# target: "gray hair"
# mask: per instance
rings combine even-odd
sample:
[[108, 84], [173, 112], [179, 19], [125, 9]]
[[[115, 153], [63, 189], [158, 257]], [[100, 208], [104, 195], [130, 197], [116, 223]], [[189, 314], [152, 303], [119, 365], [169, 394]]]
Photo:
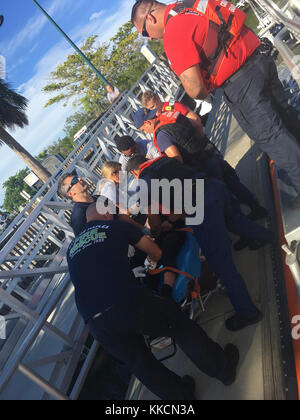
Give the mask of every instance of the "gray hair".
[[73, 172], [74, 173], [64, 173], [60, 178], [58, 184], [58, 193], [64, 197], [67, 197], [67, 191], [69, 187], [69, 186], [64, 183], [67, 178], [77, 176], [77, 174]]

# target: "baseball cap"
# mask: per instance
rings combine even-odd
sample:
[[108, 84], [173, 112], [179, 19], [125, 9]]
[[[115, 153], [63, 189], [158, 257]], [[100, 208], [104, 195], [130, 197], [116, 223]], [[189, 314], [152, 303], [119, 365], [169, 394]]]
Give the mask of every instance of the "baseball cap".
[[142, 0], [136, 0], [136, 1], [132, 8], [131, 17], [131, 21], [134, 26], [134, 18], [135, 12], [137, 8], [142, 2]]
[[157, 108], [153, 110], [149, 110], [145, 108], [140, 108], [133, 116], [133, 120], [134, 124], [138, 129], [142, 126], [144, 125], [145, 121], [154, 119], [156, 116], [158, 110]]

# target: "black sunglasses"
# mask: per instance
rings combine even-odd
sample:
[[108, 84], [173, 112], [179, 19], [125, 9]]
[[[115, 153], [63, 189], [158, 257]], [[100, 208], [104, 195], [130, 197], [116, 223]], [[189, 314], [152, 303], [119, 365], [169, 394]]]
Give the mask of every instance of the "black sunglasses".
[[148, 14], [147, 14], [144, 20], [144, 22], [142, 32], [142, 36], [145, 37], [149, 38], [149, 34], [146, 28], [146, 23]]
[[146, 28], [147, 18], [147, 16], [151, 14], [156, 9], [152, 9], [153, 3], [152, 1], [152, 3], [149, 11], [145, 17], [142, 31], [142, 36], [145, 37], [149, 38], [150, 36]]
[[67, 190], [67, 194], [71, 189], [74, 185], [75, 185], [80, 181], [79, 177], [75, 176], [72, 180]]

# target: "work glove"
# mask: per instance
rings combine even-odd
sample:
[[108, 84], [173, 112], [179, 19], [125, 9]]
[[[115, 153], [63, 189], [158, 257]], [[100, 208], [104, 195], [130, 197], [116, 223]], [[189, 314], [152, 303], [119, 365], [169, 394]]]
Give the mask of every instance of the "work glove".
[[150, 233], [152, 238], [157, 239], [158, 239], [161, 233], [161, 229], [159, 228], [160, 229], [154, 228], [150, 228]]
[[144, 263], [144, 267], [146, 271], [153, 270], [157, 267], [157, 262], [151, 260], [150, 261], [147, 257]]
[[143, 231], [143, 235], [144, 234], [148, 236], [151, 236], [151, 233], [149, 228], [145, 227], [144, 226], [142, 233]]
[[133, 269], [132, 270], [135, 277], [135, 278], [139, 278], [146, 277], [146, 272], [144, 271], [146, 271], [145, 267], [141, 266], [139, 266]]

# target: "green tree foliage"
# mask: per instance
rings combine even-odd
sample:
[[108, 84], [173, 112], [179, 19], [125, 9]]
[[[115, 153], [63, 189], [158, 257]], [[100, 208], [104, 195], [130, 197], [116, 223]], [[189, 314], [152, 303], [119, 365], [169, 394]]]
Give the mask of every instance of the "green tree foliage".
[[[260, 32], [259, 31], [257, 28], [259, 22], [255, 14], [252, 9], [248, 3], [246, 3], [241, 9], [247, 14], [246, 25], [250, 28], [256, 33]], [[239, 0], [230, 0], [230, 4], [231, 3], [235, 5], [238, 4]]]
[[[74, 150], [74, 135], [87, 123], [101, 114], [110, 106], [107, 100], [105, 87], [102, 82], [90, 69], [78, 54], [74, 53], [68, 57], [66, 61], [58, 66], [56, 70], [51, 74], [51, 83], [43, 88], [44, 92], [57, 94], [47, 102], [46, 107], [59, 102], [66, 104], [69, 100], [73, 100], [74, 107], [80, 105], [80, 110], [67, 118], [64, 130], [65, 136], [60, 138], [36, 157], [37, 161], [42, 162], [49, 154], [59, 154], [65, 158]], [[81, 49], [93, 64], [104, 74], [111, 84], [118, 87], [121, 91], [130, 89], [142, 75], [149, 65], [148, 61], [139, 53], [143, 42], [133, 28], [131, 22], [126, 22], [108, 44], [96, 45], [97, 36], [92, 36], [87, 39]], [[27, 168], [8, 179], [3, 185], [6, 191], [3, 205], [3, 209], [10, 212], [18, 211], [19, 206], [24, 204], [25, 200], [20, 196], [20, 192], [24, 190], [30, 193], [30, 188], [22, 181], [29, 172]], [[150, 48], [159, 56], [164, 52], [160, 41], [150, 41]]]
[[56, 141], [52, 143], [49, 147], [43, 150], [37, 157], [38, 160], [42, 162], [47, 156], [52, 155], [60, 155], [65, 159], [71, 152], [74, 148], [74, 145], [70, 138], [66, 136], [67, 137], [61, 138], [60, 138]]
[[[116, 85], [121, 90], [129, 90], [136, 82], [146, 70], [149, 66], [149, 62], [143, 57], [140, 51], [143, 42], [139, 37], [138, 32], [133, 31], [132, 23], [129, 21], [121, 27], [116, 35], [111, 40], [113, 47], [110, 56], [110, 58], [106, 66], [106, 73], [112, 82], [111, 84]], [[157, 55], [161, 55], [163, 52], [162, 42], [158, 41], [151, 41], [150, 46]]]
[[35, 158], [40, 162], [41, 162], [48, 156], [48, 152], [46, 148], [44, 151], [40, 152], [38, 156]]
[[[96, 115], [105, 109], [106, 105], [103, 94], [105, 89], [100, 80], [91, 70], [77, 53], [68, 56], [66, 61], [58, 66], [56, 70], [50, 75], [53, 82], [43, 88], [43, 91], [49, 93], [58, 93], [58, 95], [52, 98], [46, 103], [45, 107], [63, 101], [65, 106], [70, 98], [74, 99], [73, 103], [74, 107], [79, 105], [84, 107], [85, 112], [90, 113], [91, 111]], [[85, 43], [81, 48], [90, 61], [101, 71], [103, 67], [106, 57], [108, 46], [107, 44], [96, 49], [94, 46], [97, 36], [92, 36], [87, 39]]]
[[16, 175], [12, 176], [6, 181], [3, 183], [3, 187], [6, 190], [4, 200], [2, 207], [3, 209], [11, 214], [18, 213], [19, 211], [19, 207], [26, 204], [26, 200], [19, 194], [24, 190], [32, 196], [34, 192], [24, 181], [24, 179], [29, 173], [31, 171], [27, 168], [19, 171]]
[[47, 155], [58, 154], [65, 158], [69, 155], [74, 148], [74, 144], [71, 138], [67, 136], [61, 139], [62, 138], [60, 138], [50, 146], [47, 150]]
[[49, 155], [54, 154], [54, 155], [59, 154], [64, 158], [67, 158], [69, 154], [73, 151], [74, 147], [74, 135], [86, 124], [92, 119], [91, 115], [87, 114], [83, 111], [77, 111], [76, 113], [68, 117], [65, 124], [64, 131], [66, 135], [62, 138], [60, 138], [55, 142], [39, 154], [37, 158], [40, 162]]
[[70, 116], [66, 119], [65, 128], [64, 126], [64, 131], [67, 137], [69, 137], [73, 140], [75, 134], [85, 125], [90, 121], [93, 119], [93, 115], [85, 113], [83, 110], [81, 110]]
[[[134, 31], [131, 22], [128, 22], [121, 27], [116, 35], [107, 43], [102, 44], [96, 43], [98, 36], [92, 36], [87, 39], [81, 48], [84, 53], [100, 72], [109, 80], [111, 84], [118, 87], [120, 91], [127, 90], [137, 81], [150, 64], [147, 61], [140, 53], [141, 41], [136, 31]], [[44, 92], [57, 94], [46, 103], [45, 107], [55, 103], [63, 102], [65, 106], [71, 98], [74, 106], [79, 106], [83, 109], [85, 113], [94, 118], [99, 116], [109, 106], [106, 95], [107, 93], [105, 87], [102, 82], [77, 53], [72, 53], [64, 63], [59, 65], [55, 71], [51, 73], [51, 83], [43, 88]], [[151, 41], [151, 47], [159, 56], [163, 51], [162, 44], [158, 41]]]

